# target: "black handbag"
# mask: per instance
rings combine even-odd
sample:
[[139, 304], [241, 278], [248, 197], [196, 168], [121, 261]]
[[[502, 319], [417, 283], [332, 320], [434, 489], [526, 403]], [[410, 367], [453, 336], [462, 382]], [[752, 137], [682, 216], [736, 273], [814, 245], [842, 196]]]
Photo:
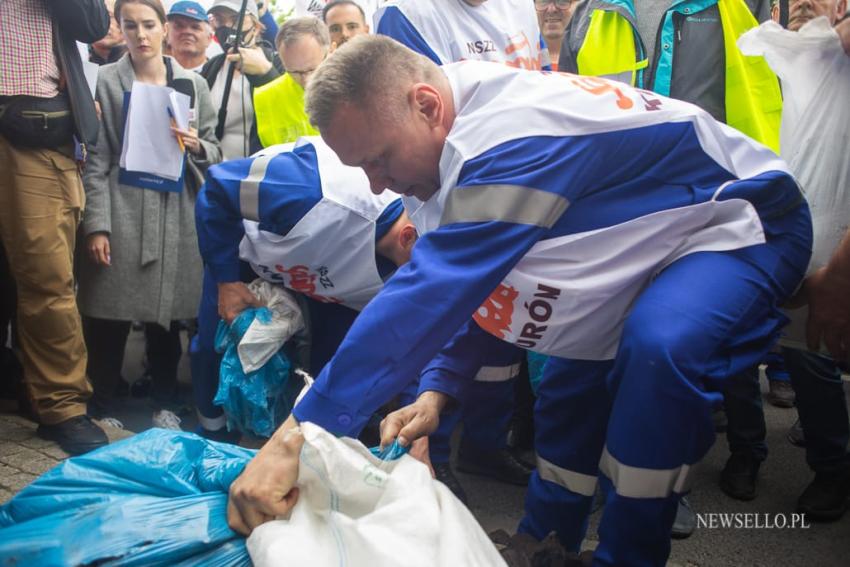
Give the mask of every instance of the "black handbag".
[[35, 97], [22, 95], [0, 98], [0, 132], [13, 146], [31, 148], [58, 148], [72, 143], [75, 129], [69, 98], [66, 93], [62, 93], [52, 98]]

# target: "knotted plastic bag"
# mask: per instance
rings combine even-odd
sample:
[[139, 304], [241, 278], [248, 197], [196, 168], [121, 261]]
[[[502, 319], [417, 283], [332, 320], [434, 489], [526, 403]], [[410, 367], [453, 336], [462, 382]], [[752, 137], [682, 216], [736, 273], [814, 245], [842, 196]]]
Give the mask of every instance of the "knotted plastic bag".
[[[0, 508], [0, 565], [75, 566], [85, 565], [235, 567], [252, 565], [244, 539], [227, 526], [227, 502], [229, 487], [257, 451], [211, 441], [190, 433], [159, 429], [152, 429], [121, 441], [64, 461], [40, 477]], [[316, 451], [366, 452], [365, 447], [353, 440], [320, 446], [307, 444], [308, 457], [301, 466], [311, 467], [318, 456]], [[384, 468], [394, 466], [377, 459], [399, 459], [407, 450], [395, 443], [382, 452], [376, 447], [370, 451], [379, 457], [369, 461], [379, 479]], [[300, 552], [286, 550], [279, 559], [289, 565], [314, 565], [290, 560], [301, 556]], [[327, 453], [320, 458], [332, 461], [346, 457]], [[317, 426], [308, 424], [308, 431], [320, 430]], [[347, 487], [333, 488], [347, 493]], [[321, 436], [333, 437], [322, 430]]]
[[[467, 508], [441, 483], [433, 479], [427, 466], [406, 454], [392, 460], [381, 460], [355, 439], [340, 439], [311, 423], [302, 423], [301, 428], [305, 441], [302, 447], [298, 480], [299, 498], [289, 517], [265, 523], [254, 530], [246, 545], [256, 567], [284, 567], [306, 565], [313, 567], [337, 567], [341, 565], [380, 567], [496, 567], [504, 564], [497, 550]], [[386, 456], [396, 456], [401, 449], [397, 444], [390, 447]]]
[[[222, 320], [217, 330], [215, 345], [217, 351], [223, 354], [219, 376], [219, 387], [213, 402], [225, 410], [228, 429], [250, 432], [263, 437], [270, 437], [274, 430], [287, 418], [292, 406], [287, 391], [290, 373], [290, 362], [279, 350], [283, 344], [283, 334], [272, 331], [265, 333], [265, 337], [275, 334], [280, 342], [270, 356], [262, 355], [264, 362], [257, 370], [245, 371], [239, 355], [239, 348], [252, 327], [274, 327], [274, 318], [269, 307], [247, 308], [229, 326]], [[264, 339], [263, 349], [268, 349], [270, 342]], [[264, 334], [255, 332], [254, 336]]]
[[256, 279], [248, 285], [248, 289], [264, 304], [270, 316], [254, 319], [240, 340], [237, 350], [242, 367], [246, 374], [259, 369], [294, 335], [304, 328], [304, 319], [300, 308], [292, 293], [280, 285], [273, 284], [261, 279]]
[[250, 565], [244, 538], [231, 530], [225, 521], [228, 488], [256, 451], [207, 440], [191, 433], [152, 429], [83, 455], [67, 459], [40, 477], [0, 508], [0, 565], [166, 565], [229, 566]]

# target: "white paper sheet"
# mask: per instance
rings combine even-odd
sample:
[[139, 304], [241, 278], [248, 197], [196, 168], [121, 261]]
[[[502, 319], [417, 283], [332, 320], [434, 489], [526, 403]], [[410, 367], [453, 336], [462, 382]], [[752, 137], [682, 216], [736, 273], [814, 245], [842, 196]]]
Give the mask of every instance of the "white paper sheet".
[[135, 81], [132, 87], [125, 130], [124, 141], [120, 163], [128, 171], [142, 172], [173, 180], [179, 179], [183, 171], [184, 155], [171, 129], [171, 116], [168, 109], [171, 108], [177, 123], [181, 128], [186, 128], [188, 124], [190, 98], [185, 94], [179, 93], [170, 88], [142, 83]]

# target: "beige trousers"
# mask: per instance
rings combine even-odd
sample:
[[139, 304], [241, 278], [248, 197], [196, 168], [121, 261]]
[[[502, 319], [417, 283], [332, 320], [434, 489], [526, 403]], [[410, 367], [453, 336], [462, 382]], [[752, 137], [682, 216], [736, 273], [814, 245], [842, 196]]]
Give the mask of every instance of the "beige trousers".
[[73, 259], [76, 231], [81, 218], [85, 197], [81, 180], [74, 160], [57, 151], [15, 148], [0, 134], [0, 235], [17, 288], [17, 327], [19, 351], [28, 397], [41, 423], [54, 424], [85, 413], [87, 401], [92, 390], [86, 376], [87, 355], [74, 290]]

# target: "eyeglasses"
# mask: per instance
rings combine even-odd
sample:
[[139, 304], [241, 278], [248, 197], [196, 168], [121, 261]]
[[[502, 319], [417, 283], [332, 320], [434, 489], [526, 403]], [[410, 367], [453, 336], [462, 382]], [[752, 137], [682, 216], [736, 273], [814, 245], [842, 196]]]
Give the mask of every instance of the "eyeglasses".
[[[302, 79], [306, 78], [313, 73], [317, 69], [319, 65], [317, 65], [311, 69], [301, 70], [291, 70], [287, 69], [286, 72], [293, 76], [293, 78], [298, 77]], [[327, 58], [328, 54], [327, 51], [320, 62], [320, 65]]]
[[534, 0], [536, 11], [545, 11], [550, 4], [554, 4], [557, 9], [564, 10], [568, 9], [574, 0]]

